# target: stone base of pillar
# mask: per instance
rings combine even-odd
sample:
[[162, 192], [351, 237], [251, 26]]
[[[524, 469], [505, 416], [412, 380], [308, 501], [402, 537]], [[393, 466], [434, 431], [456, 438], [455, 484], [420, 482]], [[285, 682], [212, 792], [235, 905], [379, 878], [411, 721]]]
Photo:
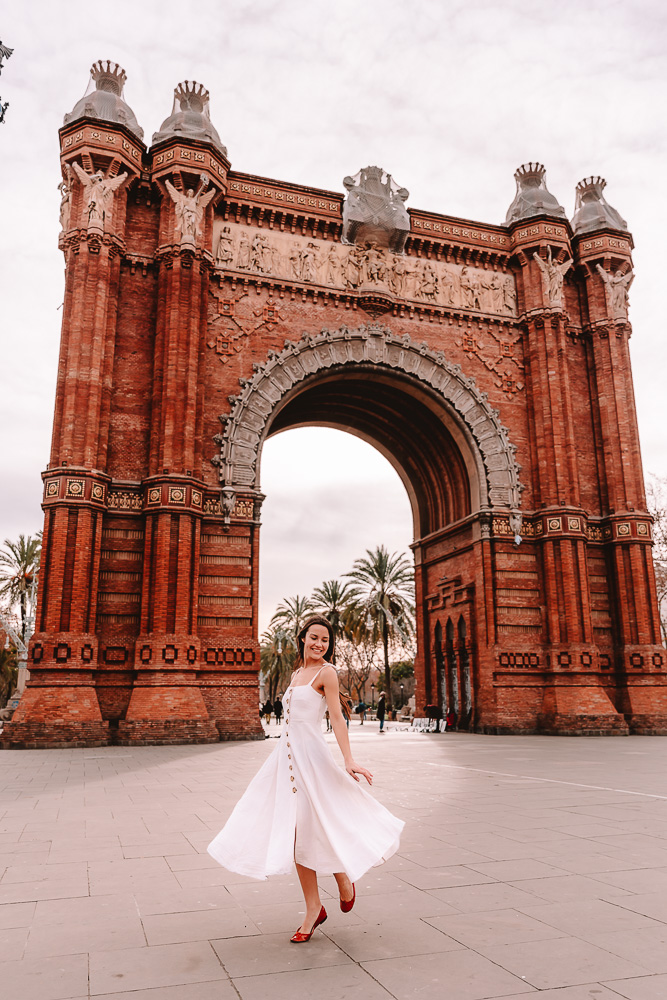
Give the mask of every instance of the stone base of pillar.
[[109, 723], [102, 720], [94, 687], [32, 687], [28, 685], [23, 694], [19, 705], [10, 722], [6, 723], [0, 738], [0, 746], [5, 749], [39, 749], [106, 746], [109, 742]]
[[210, 719], [200, 690], [196, 687], [176, 684], [170, 685], [157, 685], [154, 678], [150, 686], [137, 686], [133, 689], [125, 719], [119, 721], [115, 742], [120, 745], [147, 745], [209, 743], [219, 742], [219, 735], [215, 722]]
[[265, 739], [265, 734], [259, 715], [259, 693], [257, 672], [245, 673], [228, 671], [224, 673], [207, 671], [206, 674], [200, 674], [201, 691], [209, 716], [215, 723], [221, 741]]
[[593, 683], [584, 684], [581, 677], [559, 678], [558, 683], [545, 689], [543, 696], [542, 709], [537, 718], [538, 732], [547, 735], [582, 736], [629, 735], [629, 727], [623, 715], [617, 712], [604, 688]]
[[120, 721], [114, 743], [123, 746], [148, 746], [217, 743], [219, 739], [217, 728], [210, 720], [188, 720], [184, 719], [164, 720], [124, 720]]
[[653, 677], [629, 678], [624, 698], [626, 717], [631, 733], [637, 735], [667, 735], [667, 678], [654, 676]]
[[600, 736], [629, 736], [629, 728], [623, 716], [601, 715], [589, 715], [557, 713], [553, 716], [538, 718], [538, 731], [540, 735], [577, 736], [595, 737]]
[[259, 719], [256, 724], [250, 722], [246, 722], [235, 720], [219, 721], [216, 723], [220, 741], [253, 740], [262, 740], [266, 738], [266, 734]]

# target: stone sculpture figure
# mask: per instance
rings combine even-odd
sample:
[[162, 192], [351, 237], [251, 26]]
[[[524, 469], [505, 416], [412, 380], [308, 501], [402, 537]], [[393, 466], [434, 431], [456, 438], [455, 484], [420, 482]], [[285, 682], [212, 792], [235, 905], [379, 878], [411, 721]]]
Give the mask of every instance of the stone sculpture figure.
[[494, 273], [488, 284], [490, 294], [491, 306], [491, 311], [497, 313], [501, 313], [504, 307], [503, 288], [498, 275]]
[[71, 195], [72, 187], [71, 168], [69, 164], [65, 165], [66, 175], [58, 186], [61, 196], [59, 215], [61, 229], [64, 233], [69, 225], [71, 205]]
[[418, 296], [432, 302], [435, 302], [437, 291], [437, 276], [433, 267], [429, 261], [422, 261], [417, 276], [417, 285], [416, 292]]
[[332, 246], [326, 258], [326, 270], [325, 279], [327, 284], [337, 285], [340, 281], [340, 264], [336, 248]]
[[394, 255], [392, 264], [389, 271], [389, 284], [392, 291], [399, 297], [406, 297], [406, 290], [407, 280], [409, 272], [406, 264], [405, 259], [402, 255]]
[[614, 275], [604, 269], [601, 265], [597, 264], [597, 269], [605, 284], [605, 290], [609, 312], [614, 320], [627, 320], [628, 316], [629, 297], [628, 292], [634, 278], [634, 272], [631, 270], [625, 273], [618, 269]]
[[251, 251], [251, 243], [245, 231], [241, 236], [239, 244], [237, 265], [239, 269], [246, 269], [250, 267]]
[[291, 277], [297, 280], [301, 280], [302, 274], [302, 257], [298, 242], [294, 242], [290, 250], [289, 257], [291, 272]]
[[307, 281], [317, 281], [317, 272], [319, 264], [319, 256], [317, 247], [313, 242], [309, 242], [301, 254], [301, 272], [302, 280]]
[[516, 290], [514, 281], [512, 277], [507, 277], [504, 282], [503, 287], [503, 300], [505, 309], [511, 313], [514, 314], [516, 310]]
[[543, 260], [536, 252], [533, 256], [541, 270], [544, 295], [549, 306], [553, 308], [562, 308], [563, 284], [565, 275], [572, 265], [572, 259], [559, 264], [554, 263], [550, 246], [547, 251], [547, 261]]
[[201, 236], [201, 223], [204, 214], [204, 210], [216, 193], [216, 189], [212, 188], [204, 195], [205, 190], [208, 185], [208, 177], [204, 174], [200, 174], [200, 185], [196, 193], [193, 189], [188, 189], [187, 192], [178, 191], [168, 179], [165, 180], [165, 185], [176, 207], [176, 223], [181, 235], [180, 244], [196, 245], [197, 238]]
[[251, 265], [254, 270], [264, 271], [264, 266], [265, 240], [262, 235], [256, 234], [252, 240], [251, 255]]
[[471, 274], [466, 265], [461, 269], [460, 278], [461, 305], [465, 308], [473, 309], [474, 293]]
[[224, 267], [228, 265], [233, 260], [232, 241], [231, 231], [229, 226], [224, 226], [219, 238], [216, 260], [217, 265]]
[[113, 193], [124, 183], [128, 176], [125, 172], [112, 178], [105, 178], [104, 174], [100, 171], [90, 174], [81, 168], [77, 162], [73, 162], [72, 166], [76, 174], [86, 191], [88, 220], [87, 225], [88, 229], [95, 229], [103, 232], [108, 215], [110, 217]]
[[344, 270], [345, 283], [348, 288], [357, 288], [362, 283], [363, 275], [364, 261], [363, 252], [357, 247], [351, 247], [348, 252]]
[[368, 244], [362, 253], [366, 277], [367, 281], [373, 284], [377, 284], [383, 281], [385, 268], [383, 255], [378, 250], [376, 244]]

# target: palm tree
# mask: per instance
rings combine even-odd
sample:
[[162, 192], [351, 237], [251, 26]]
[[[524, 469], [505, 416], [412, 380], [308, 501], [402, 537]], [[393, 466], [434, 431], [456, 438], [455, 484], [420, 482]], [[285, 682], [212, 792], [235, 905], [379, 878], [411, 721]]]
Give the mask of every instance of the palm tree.
[[285, 599], [278, 605], [275, 612], [270, 621], [270, 626], [281, 626], [284, 631], [296, 635], [300, 630], [304, 622], [313, 609], [311, 598], [296, 596]]
[[377, 620], [369, 617], [364, 604], [357, 602], [348, 604], [341, 622], [341, 641], [339, 647], [347, 675], [345, 684], [351, 696], [353, 687], [356, 691], [357, 701], [361, 700], [366, 684], [375, 665], [378, 648], [381, 643], [381, 636]]
[[[342, 635], [344, 619], [352, 598], [353, 586], [349, 583], [342, 583], [336, 579], [323, 582], [321, 586], [314, 589], [312, 597], [312, 604], [313, 610], [323, 615], [331, 623], [335, 641]], [[334, 646], [334, 664], [336, 659]]]
[[263, 633], [260, 656], [261, 671], [268, 685], [268, 697], [273, 702], [278, 691], [284, 691], [294, 668], [297, 648], [295, 638], [278, 626]]
[[345, 575], [353, 580], [352, 594], [365, 610], [368, 629], [374, 621], [380, 629], [383, 650], [386, 698], [391, 702], [391, 679], [389, 659], [389, 644], [400, 640], [407, 642], [414, 629], [414, 571], [407, 558], [401, 553], [389, 554], [385, 546], [378, 546], [374, 551], [366, 550], [367, 558], [356, 559], [352, 571]]
[[41, 542], [42, 534], [40, 530], [35, 537], [20, 535], [17, 543], [4, 539], [5, 550], [0, 550], [0, 594], [8, 595], [10, 606], [18, 602], [20, 606], [22, 639], [26, 640], [26, 623], [29, 595], [38, 574], [41, 551]]

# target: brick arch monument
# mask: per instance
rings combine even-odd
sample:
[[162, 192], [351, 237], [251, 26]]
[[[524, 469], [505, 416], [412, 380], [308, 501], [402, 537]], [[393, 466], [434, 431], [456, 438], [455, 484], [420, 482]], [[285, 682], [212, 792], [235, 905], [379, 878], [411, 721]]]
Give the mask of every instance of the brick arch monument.
[[5, 747], [202, 742], [259, 736], [257, 611], [262, 445], [269, 435], [295, 426], [322, 425], [343, 428], [373, 443], [395, 465], [409, 493], [413, 512], [418, 635], [417, 703], [456, 709], [460, 724], [481, 733], [667, 733], [667, 666], [661, 642], [628, 347], [632, 239], [622, 218], [606, 201], [601, 177], [582, 180], [572, 221], [546, 187], [544, 167], [526, 163], [515, 175], [517, 190], [503, 225], [489, 225], [406, 207], [408, 192], [377, 166], [344, 178], [344, 194], [233, 171], [200, 84], [179, 84], [171, 113], [148, 146], [124, 95], [125, 72], [102, 61], [92, 69], [93, 85], [65, 120], [61, 133], [61, 245], [66, 261], [66, 287], [51, 457], [44, 476], [44, 544], [36, 628], [29, 654], [30, 679], [2, 739]]

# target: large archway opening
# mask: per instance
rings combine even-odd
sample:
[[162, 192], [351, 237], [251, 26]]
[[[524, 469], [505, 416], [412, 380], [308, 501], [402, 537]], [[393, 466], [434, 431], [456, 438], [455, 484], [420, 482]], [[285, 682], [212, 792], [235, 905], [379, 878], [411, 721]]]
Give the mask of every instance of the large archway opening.
[[404, 485], [411, 503], [413, 522], [413, 540], [418, 540], [468, 515], [480, 503], [480, 481], [478, 464], [462, 429], [452, 417], [443, 401], [413, 378], [403, 373], [379, 371], [361, 366], [316, 374], [302, 381], [275, 409], [267, 425], [266, 438], [290, 428], [312, 426], [327, 427], [348, 432], [373, 445], [393, 466]]
[[413, 538], [411, 505], [402, 481], [386, 458], [375, 448], [355, 435], [328, 428], [310, 426], [273, 434], [262, 449], [261, 470], [262, 489], [266, 496], [262, 509], [258, 620], [260, 636], [266, 629], [278, 603], [288, 596], [310, 593], [325, 580], [341, 578], [367, 550], [383, 544], [391, 552], [402, 552], [412, 561], [410, 548]]
[[[327, 433], [346, 438], [352, 447], [366, 449], [369, 467], [383, 461], [394, 471], [393, 493], [403, 485], [402, 551], [411, 546], [415, 557], [416, 662], [420, 679], [419, 702], [438, 706], [444, 715], [452, 700], [441, 685], [431, 683], [432, 656], [436, 647], [430, 635], [438, 618], [428, 619], [429, 594], [424, 582], [424, 545], [449, 527], [466, 521], [486, 503], [486, 483], [483, 466], [467, 428], [444, 398], [406, 372], [380, 369], [362, 364], [312, 373], [286, 393], [269, 414], [258, 450], [258, 486], [270, 497], [271, 485], [265, 474], [264, 453], [271, 454], [272, 442], [283, 441], [284, 467], [277, 469], [285, 506], [285, 482], [296, 492], [302, 483], [315, 484], [321, 474], [328, 483], [327, 511], [345, 494], [345, 456], [339, 449], [337, 457], [329, 456], [324, 440]], [[296, 584], [278, 595], [282, 600], [291, 592], [304, 596], [325, 579], [342, 578], [355, 560], [380, 543], [393, 550], [397, 531], [381, 495], [356, 512], [343, 501], [343, 512], [334, 527], [326, 514], [324, 527], [320, 510], [308, 513], [305, 523], [295, 523], [293, 507], [288, 516], [296, 535], [292, 546], [284, 537], [279, 563], [289, 560], [288, 575]], [[260, 628], [267, 625], [273, 602], [267, 595], [277, 595], [275, 555], [270, 552], [272, 507], [269, 499], [264, 521], [261, 546]], [[448, 641], [446, 673], [451, 683], [457, 684], [459, 669], [459, 647]], [[310, 435], [310, 444], [285, 446], [303, 434]], [[305, 536], [306, 548], [301, 552], [300, 535]], [[362, 542], [365, 522], [369, 534]], [[356, 538], [358, 551], [349, 545]], [[307, 572], [300, 573], [301, 560]]]
[[[443, 652], [448, 685], [455, 685], [460, 708], [462, 691], [474, 703], [479, 684], [477, 653], [480, 628], [486, 648], [491, 634], [483, 611], [490, 583], [487, 547], [492, 517], [497, 513], [510, 514], [519, 507], [521, 487], [513, 443], [486, 396], [464, 372], [444, 355], [382, 326], [373, 324], [352, 329], [345, 326], [304, 337], [297, 343], [286, 341], [282, 352], [269, 351], [265, 364], [255, 363], [252, 379], [240, 379], [241, 393], [231, 398], [231, 415], [221, 417], [225, 431], [217, 437], [223, 505], [230, 513], [238, 493], [251, 494], [257, 511], [265, 491], [260, 472], [263, 445], [273, 437], [300, 428], [326, 428], [346, 432], [372, 445], [390, 462], [404, 486], [411, 506], [415, 583], [416, 652], [415, 661], [416, 695], [420, 709], [446, 709], [449, 699], [438, 680], [436, 626], [460, 629]], [[474, 705], [468, 723], [475, 726]]]

